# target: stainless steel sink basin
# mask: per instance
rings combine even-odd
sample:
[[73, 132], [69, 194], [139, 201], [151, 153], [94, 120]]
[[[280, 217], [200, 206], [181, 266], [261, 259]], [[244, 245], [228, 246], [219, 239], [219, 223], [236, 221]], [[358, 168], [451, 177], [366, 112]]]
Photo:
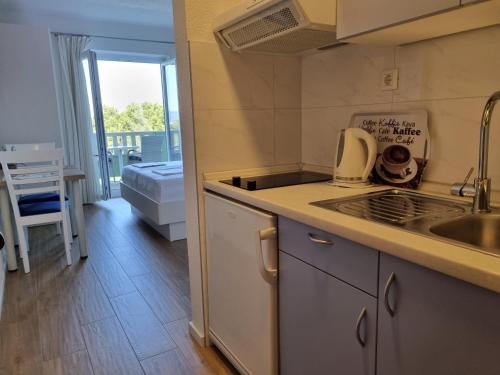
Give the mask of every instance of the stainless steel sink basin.
[[438, 236], [454, 241], [471, 245], [485, 252], [500, 256], [500, 214], [496, 213], [491, 213], [487, 214], [470, 214], [451, 220], [430, 226], [429, 231]]
[[344, 214], [395, 227], [407, 231], [483, 252], [491, 255], [500, 257], [500, 210], [492, 213], [471, 213], [471, 205], [465, 203], [415, 192], [397, 189], [389, 189], [373, 193], [360, 194], [355, 196], [309, 203], [312, 205]]
[[460, 202], [411, 191], [396, 189], [389, 189], [380, 191], [342, 198], [309, 203], [312, 205], [343, 213], [348, 215], [397, 226], [407, 229], [421, 226], [422, 220], [435, 218], [434, 219], [452, 218], [467, 213], [470, 209], [468, 206]]

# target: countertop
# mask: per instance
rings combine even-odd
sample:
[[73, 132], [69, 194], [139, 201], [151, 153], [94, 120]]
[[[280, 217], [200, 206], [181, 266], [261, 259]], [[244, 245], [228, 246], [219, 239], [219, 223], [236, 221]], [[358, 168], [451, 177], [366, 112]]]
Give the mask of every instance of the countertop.
[[387, 189], [387, 185], [364, 189], [349, 189], [332, 186], [326, 183], [316, 183], [254, 191], [250, 192], [221, 183], [216, 180], [206, 180], [204, 184], [205, 189], [275, 214], [283, 216], [354, 241], [386, 253], [406, 260], [496, 292], [500, 293], [500, 258], [477, 251], [405, 231], [386, 225], [368, 221], [310, 205], [310, 202], [344, 197], [369, 192]]

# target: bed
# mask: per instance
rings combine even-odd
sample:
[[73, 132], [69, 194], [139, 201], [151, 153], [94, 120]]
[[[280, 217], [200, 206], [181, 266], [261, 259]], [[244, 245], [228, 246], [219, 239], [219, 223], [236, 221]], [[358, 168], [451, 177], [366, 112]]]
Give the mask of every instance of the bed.
[[170, 162], [166, 163], [139, 163], [127, 166], [122, 171], [122, 181], [120, 185], [122, 197], [131, 204], [132, 212], [145, 221], [168, 240], [174, 241], [186, 238], [185, 216], [184, 201], [184, 180], [182, 172], [182, 164], [178, 162]]

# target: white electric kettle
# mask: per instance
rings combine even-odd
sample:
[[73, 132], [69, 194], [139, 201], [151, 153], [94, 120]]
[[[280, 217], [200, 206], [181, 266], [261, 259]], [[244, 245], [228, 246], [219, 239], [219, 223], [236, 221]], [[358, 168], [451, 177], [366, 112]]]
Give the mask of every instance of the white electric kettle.
[[373, 136], [366, 131], [360, 128], [348, 128], [342, 130], [338, 136], [337, 151], [334, 173], [334, 184], [347, 187], [361, 187], [369, 185], [369, 177], [377, 157], [377, 143]]

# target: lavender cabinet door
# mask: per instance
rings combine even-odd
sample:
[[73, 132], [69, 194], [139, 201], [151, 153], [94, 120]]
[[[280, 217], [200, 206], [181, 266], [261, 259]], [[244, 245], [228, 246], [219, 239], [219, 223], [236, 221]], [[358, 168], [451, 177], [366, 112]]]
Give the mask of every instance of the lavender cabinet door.
[[385, 254], [381, 254], [380, 268], [378, 317], [379, 321], [377, 359], [377, 375], [500, 375], [500, 295]]
[[279, 297], [280, 355], [280, 375], [375, 375], [375, 347], [376, 343], [377, 303], [375, 298], [283, 252], [280, 252]]

